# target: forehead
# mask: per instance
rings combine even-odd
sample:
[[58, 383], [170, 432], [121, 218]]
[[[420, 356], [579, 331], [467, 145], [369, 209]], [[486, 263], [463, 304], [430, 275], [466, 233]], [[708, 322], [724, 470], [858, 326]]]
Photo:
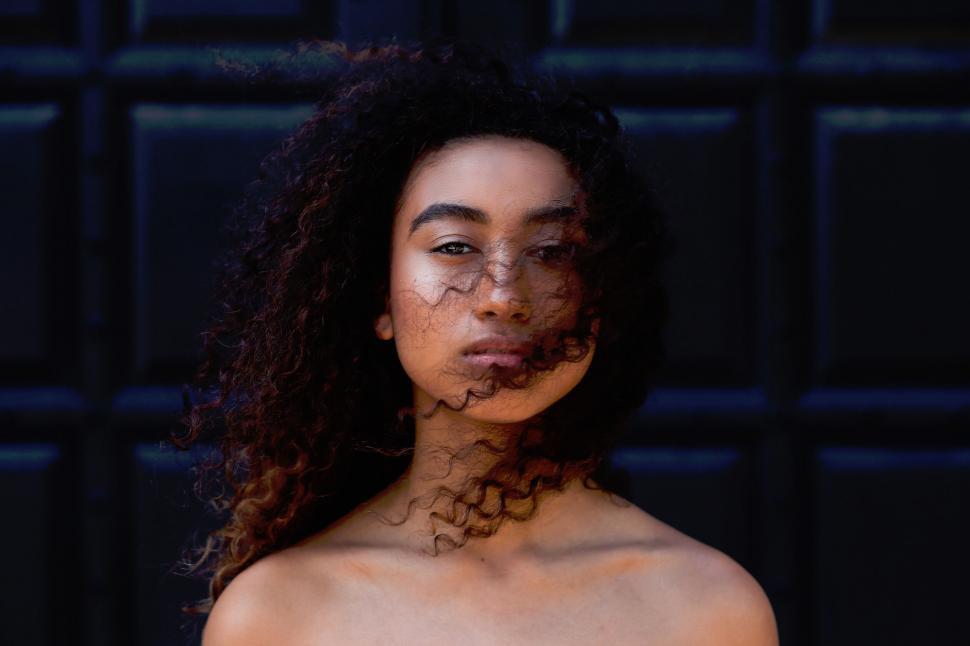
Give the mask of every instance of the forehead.
[[574, 192], [576, 183], [561, 153], [543, 144], [530, 140], [491, 135], [472, 139], [455, 140], [418, 160], [412, 169], [401, 193], [400, 211], [406, 215], [434, 202], [450, 201], [472, 205], [497, 213], [513, 208], [525, 208], [536, 203], [567, 198]]

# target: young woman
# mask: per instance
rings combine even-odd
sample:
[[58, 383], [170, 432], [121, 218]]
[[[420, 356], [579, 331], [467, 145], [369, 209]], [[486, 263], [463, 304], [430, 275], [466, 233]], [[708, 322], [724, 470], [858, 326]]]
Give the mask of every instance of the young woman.
[[187, 434], [172, 439], [180, 446], [217, 437], [227, 492], [215, 500], [229, 516], [189, 566], [210, 574], [210, 597], [195, 609], [207, 613], [203, 646], [275, 644], [777, 644], [772, 608], [758, 583], [733, 560], [655, 519], [608, 488], [607, 457], [624, 423], [643, 403], [663, 356], [660, 335], [666, 303], [658, 272], [664, 247], [664, 223], [612, 112], [548, 77], [535, 75], [482, 48], [465, 44], [385, 45], [350, 51], [343, 44], [323, 43], [310, 49], [339, 65], [314, 115], [269, 159], [249, 197], [241, 244], [225, 270], [220, 297], [224, 313], [208, 332], [197, 383], [211, 398], [186, 404]]

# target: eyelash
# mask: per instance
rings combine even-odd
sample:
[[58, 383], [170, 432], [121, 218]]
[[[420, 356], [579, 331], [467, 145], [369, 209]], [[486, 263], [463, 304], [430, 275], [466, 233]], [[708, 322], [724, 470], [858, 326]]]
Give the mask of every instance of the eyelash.
[[[549, 245], [538, 247], [538, 251], [555, 250], [559, 250], [559, 253], [566, 255], [566, 258], [560, 258], [560, 261], [565, 260], [572, 256], [574, 249], [574, 245], [570, 244], [561, 244], [557, 245]], [[451, 246], [460, 246], [472, 248], [469, 244], [458, 241], [449, 241], [431, 249], [431, 253], [438, 253], [447, 256], [455, 257], [467, 254], [451, 253], [447, 253], [441, 250]], [[550, 264], [555, 263], [555, 260], [544, 260]]]

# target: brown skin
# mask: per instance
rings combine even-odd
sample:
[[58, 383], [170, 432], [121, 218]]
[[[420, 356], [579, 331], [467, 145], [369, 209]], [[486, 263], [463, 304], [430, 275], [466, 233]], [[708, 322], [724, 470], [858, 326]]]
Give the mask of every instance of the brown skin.
[[[240, 574], [219, 598], [206, 624], [203, 646], [275, 644], [594, 644], [705, 644], [771, 646], [779, 643], [771, 606], [758, 582], [729, 557], [684, 535], [621, 498], [570, 483], [564, 492], [543, 499], [536, 516], [525, 523], [508, 522], [489, 539], [472, 539], [460, 549], [428, 556], [430, 510], [418, 508], [405, 524], [393, 526], [380, 522], [376, 514], [399, 519], [408, 500], [440, 484], [455, 484], [480, 464], [457, 464], [446, 479], [437, 446], [456, 448], [481, 437], [500, 437], [567, 394], [582, 378], [592, 358], [592, 351], [583, 362], [563, 364], [526, 391], [503, 391], [460, 412], [441, 408], [430, 420], [417, 415], [414, 458], [403, 477], [330, 527], [292, 547], [266, 557]], [[454, 142], [414, 164], [394, 220], [389, 310], [374, 323], [378, 337], [395, 341], [400, 361], [413, 383], [417, 410], [428, 410], [439, 397], [456, 404], [469, 384], [460, 350], [468, 343], [488, 333], [530, 334], [539, 326], [567, 325], [577, 302], [543, 297], [570, 276], [533, 259], [529, 251], [562, 238], [563, 230], [555, 223], [525, 228], [521, 215], [530, 207], [569, 201], [577, 188], [559, 152], [532, 141], [492, 136]], [[411, 219], [434, 201], [472, 205], [490, 216], [487, 225], [450, 219], [431, 222], [408, 236]], [[441, 297], [441, 285], [488, 263], [498, 281], [483, 280], [472, 294]], [[450, 247], [451, 257], [430, 250], [450, 241], [467, 244]]]
[[[564, 241], [566, 229], [556, 222], [523, 226], [523, 212], [534, 207], [572, 204], [576, 185], [559, 153], [537, 142], [494, 136], [450, 143], [441, 150], [419, 159], [405, 184], [393, 223], [389, 310], [375, 321], [375, 331], [381, 339], [394, 341], [401, 364], [413, 383], [414, 403], [418, 411], [430, 411], [439, 397], [457, 408], [484, 368], [468, 365], [462, 350], [470, 343], [491, 334], [524, 336], [573, 324], [580, 297], [575, 272], [541, 262], [540, 249]], [[455, 463], [449, 476], [442, 449], [456, 450], [484, 437], [499, 441], [522, 427], [522, 422], [544, 410], [568, 393], [584, 376], [595, 353], [592, 349], [580, 363], [563, 362], [529, 389], [500, 391], [457, 412], [441, 406], [429, 420], [417, 414], [415, 450], [409, 469], [386, 493], [387, 507], [400, 506], [436, 485], [458, 486], [471, 467]], [[490, 217], [487, 225], [450, 218], [429, 222], [410, 233], [413, 218], [433, 203], [455, 203], [478, 208]], [[480, 549], [503, 554], [539, 528], [529, 522], [481, 542]], [[482, 278], [472, 293], [445, 292], [445, 285], [468, 290], [483, 268], [495, 279]], [[571, 299], [563, 299], [561, 286], [571, 284]], [[489, 456], [480, 451], [476, 458], [486, 460]], [[430, 510], [422, 512], [425, 526]]]

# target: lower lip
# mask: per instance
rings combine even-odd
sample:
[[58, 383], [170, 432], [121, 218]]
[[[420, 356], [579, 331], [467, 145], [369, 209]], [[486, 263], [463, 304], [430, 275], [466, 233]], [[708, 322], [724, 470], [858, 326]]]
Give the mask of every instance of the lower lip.
[[524, 357], [518, 354], [502, 353], [485, 353], [481, 354], [473, 354], [465, 355], [465, 358], [472, 363], [483, 366], [488, 366], [494, 364], [504, 367], [516, 367], [522, 364]]

